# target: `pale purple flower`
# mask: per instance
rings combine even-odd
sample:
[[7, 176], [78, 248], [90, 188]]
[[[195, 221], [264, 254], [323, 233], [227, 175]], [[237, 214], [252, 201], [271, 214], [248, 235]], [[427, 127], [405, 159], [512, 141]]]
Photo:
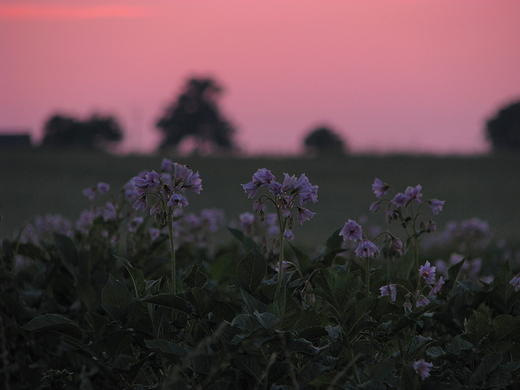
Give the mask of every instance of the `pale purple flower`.
[[341, 236], [342, 236], [345, 241], [348, 240], [354, 241], [361, 240], [363, 235], [362, 228], [358, 223], [350, 219], [349, 219], [341, 230], [339, 234]]
[[260, 186], [252, 181], [251, 182], [244, 184], [242, 184], [242, 186], [244, 190], [250, 199], [254, 198], [256, 195], [259, 187]]
[[397, 238], [392, 240], [392, 247], [401, 255], [403, 254], [404, 250], [404, 245], [401, 239], [400, 239]]
[[310, 185], [310, 182], [308, 186], [302, 189], [299, 193], [300, 205], [302, 205], [306, 202], [309, 201], [313, 203], [316, 203], [318, 199], [318, 188], [320, 188], [316, 185]]
[[202, 181], [198, 172], [194, 173], [191, 170], [190, 173], [187, 178], [186, 178], [184, 187], [188, 189], [197, 194], [199, 194], [202, 190], [202, 184], [201, 186]]
[[425, 261], [427, 262], [419, 268], [419, 275], [424, 279], [427, 284], [434, 284], [436, 275], [435, 273], [436, 269], [436, 267], [431, 265], [429, 261]]
[[150, 228], [149, 230], [149, 234], [152, 241], [154, 241], [159, 237], [161, 233], [160, 229], [154, 228]]
[[285, 192], [290, 192], [294, 190], [297, 182], [298, 180], [295, 175], [290, 176], [289, 174], [285, 173], [284, 174], [284, 179], [282, 185], [282, 190]]
[[515, 276], [511, 279], [510, 283], [514, 288], [516, 292], [520, 290], [520, 276]]
[[110, 185], [106, 183], [102, 182], [99, 182], [97, 185], [97, 189], [100, 194], [102, 195], [110, 191]]
[[378, 253], [379, 253], [378, 249], [376, 245], [370, 241], [366, 240], [361, 240], [363, 241], [360, 241], [355, 251], [356, 256], [361, 258], [362, 257], [377, 257]]
[[173, 164], [171, 160], [164, 157], [161, 163], [161, 170], [165, 172], [171, 172], [173, 169]]
[[134, 217], [128, 224], [128, 228], [129, 232], [135, 233], [140, 225], [143, 223], [144, 219], [141, 217]]
[[421, 202], [420, 197], [422, 197], [422, 192], [421, 194], [422, 186], [420, 185], [415, 186], [417, 187], [410, 187], [412, 186], [407, 187], [407, 188], [404, 195], [411, 201], [415, 201], [419, 203]]
[[379, 202], [375, 202], [370, 205], [369, 210], [372, 213], [374, 213], [378, 211], [380, 207], [380, 203]]
[[286, 229], [284, 232], [284, 238], [288, 241], [292, 241], [294, 239], [294, 235], [292, 231], [293, 230]]
[[181, 194], [173, 194], [170, 198], [167, 203], [168, 206], [175, 207], [184, 207], [188, 205], [189, 204], [185, 197]]
[[402, 193], [397, 193], [394, 197], [391, 202], [392, 203], [398, 207], [402, 207], [406, 205], [409, 199], [407, 196]]
[[256, 200], [253, 204], [253, 210], [257, 213], [265, 213], [264, 207], [264, 203], [259, 201], [260, 200]]
[[129, 201], [135, 200], [137, 198], [137, 194], [134, 181], [134, 178], [133, 178], [127, 182], [123, 187], [125, 198]]
[[433, 296], [437, 294], [441, 289], [444, 283], [443, 275], [442, 277], [441, 275], [437, 283], [434, 288], [430, 291], [429, 296]]
[[113, 220], [116, 220], [117, 216], [117, 210], [115, 205], [111, 202], [106, 202], [104, 209], [102, 211], [102, 215], [103, 219], [105, 222]]
[[149, 191], [154, 190], [161, 184], [160, 176], [156, 171], [152, 171], [150, 172], [146, 172], [143, 177], [138, 176], [134, 178], [134, 182], [136, 190], [138, 196], [142, 196]]
[[250, 213], [246, 212], [239, 215], [239, 217], [241, 224], [242, 228], [244, 229], [250, 226], [254, 223], [254, 215]]
[[433, 364], [428, 362], [425, 362], [423, 358], [420, 360], [413, 363], [413, 368], [416, 372], [420, 376], [422, 381], [423, 380], [430, 376], [430, 370], [433, 366]]
[[393, 302], [395, 302], [397, 297], [397, 290], [395, 285], [394, 284], [391, 284], [387, 285], [380, 287], [380, 290], [381, 296], [386, 296], [390, 295], [392, 303]]
[[275, 180], [275, 176], [268, 170], [265, 168], [261, 168], [254, 174], [252, 178], [254, 183], [259, 185], [268, 186], [271, 181]]
[[377, 197], [380, 198], [388, 193], [389, 185], [381, 181], [380, 179], [376, 178], [373, 184], [372, 185], [372, 189]]
[[282, 184], [273, 180], [269, 182], [268, 187], [271, 193], [276, 196], [281, 195], [283, 194], [282, 185]]
[[442, 211], [443, 206], [445, 202], [446, 201], [436, 200], [438, 199], [433, 199], [428, 201], [429, 204], [433, 214], [439, 214], [440, 211]]
[[84, 190], [83, 189], [83, 193], [90, 201], [94, 200], [96, 194], [95, 190], [91, 187], [88, 188]]
[[[291, 264], [286, 261], [283, 261], [282, 264], [282, 273], [283, 273], [287, 272], [291, 265]], [[277, 263], [274, 268], [277, 271], [275, 272], [279, 272], [279, 264]]]
[[138, 198], [133, 205], [133, 207], [135, 210], [142, 211], [146, 210], [147, 204], [144, 196], [142, 196]]
[[427, 306], [430, 302], [425, 296], [421, 294], [417, 300], [416, 301], [416, 307], [420, 307]]
[[306, 221], [311, 219], [315, 214], [315, 213], [305, 208], [301, 207], [297, 207], [298, 213], [297, 218], [299, 223], [302, 224]]

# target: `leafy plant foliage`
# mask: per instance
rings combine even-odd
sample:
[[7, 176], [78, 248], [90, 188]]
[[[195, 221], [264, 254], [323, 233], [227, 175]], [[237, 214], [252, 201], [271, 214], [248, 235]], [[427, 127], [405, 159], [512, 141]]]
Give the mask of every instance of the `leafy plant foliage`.
[[[431, 205], [434, 213], [439, 211], [439, 201], [420, 201], [420, 188], [408, 189], [408, 204], [397, 196], [388, 202], [386, 217], [404, 233], [402, 242], [393, 231], [370, 238], [379, 248], [371, 259], [350, 244], [369, 241], [352, 220], [345, 228], [335, 230], [319, 253], [309, 253], [289, 244], [286, 249], [287, 268], [275, 270], [278, 258], [266, 241], [235, 226], [228, 228], [230, 241], [212, 246], [208, 237], [210, 214], [197, 216], [168, 211], [175, 230], [173, 247], [161, 218], [136, 216], [125, 190], [111, 201], [117, 212], [105, 204], [73, 229], [37, 235], [31, 241], [20, 236], [2, 241], [0, 279], [2, 374], [5, 389], [275, 389], [481, 389], [514, 388], [520, 384], [520, 309], [515, 272], [517, 264], [490, 256], [482, 269], [495, 271], [493, 279], [470, 273], [466, 265], [476, 261], [470, 254], [447, 266], [443, 285], [419, 245], [419, 237], [434, 231], [431, 221], [421, 222], [424, 212], [419, 205]], [[381, 206], [388, 188], [380, 181], [373, 183]], [[97, 186], [87, 195], [104, 196], [107, 186]], [[178, 267], [174, 288], [169, 280], [172, 266]], [[176, 255], [176, 264], [170, 261], [172, 249]]]

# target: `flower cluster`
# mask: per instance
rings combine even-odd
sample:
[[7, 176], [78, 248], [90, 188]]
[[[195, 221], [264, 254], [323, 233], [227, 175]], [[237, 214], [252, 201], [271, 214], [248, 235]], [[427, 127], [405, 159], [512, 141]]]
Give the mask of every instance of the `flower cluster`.
[[[202, 189], [201, 180], [199, 174], [194, 172], [185, 165], [174, 163], [165, 158], [162, 163], [162, 173], [160, 174], [154, 171], [146, 171], [134, 178], [135, 192], [138, 198], [133, 205], [134, 209], [143, 211], [150, 206], [150, 214], [155, 216], [158, 221], [164, 223], [167, 213], [167, 207], [175, 208], [180, 207], [184, 207], [188, 205], [188, 201], [184, 195], [185, 190], [189, 190], [199, 195]], [[127, 194], [127, 198], [131, 198], [132, 194]]]
[[[399, 217], [400, 208], [406, 207], [412, 203], [416, 203], [420, 204], [427, 203], [430, 207], [433, 214], [437, 215], [442, 209], [445, 202], [437, 199], [421, 200], [422, 196], [422, 185], [418, 185], [414, 187], [408, 186], [404, 192], [397, 193], [389, 202], [386, 212], [388, 222], [394, 219], [398, 219]], [[370, 209], [371, 212], [375, 212], [379, 209], [384, 196], [388, 193], [390, 186], [379, 179], [377, 177], [372, 185], [372, 189], [374, 194], [381, 199], [371, 204]]]
[[307, 202], [317, 203], [317, 196], [318, 186], [311, 184], [304, 173], [298, 178], [295, 176], [284, 173], [284, 179], [282, 183], [276, 181], [275, 177], [270, 171], [265, 168], [260, 168], [252, 177], [252, 181], [242, 185], [244, 190], [250, 199], [254, 199], [257, 195], [259, 188], [264, 186], [267, 190], [267, 193], [260, 196], [254, 203], [253, 208], [262, 221], [266, 215], [265, 208], [265, 204], [269, 201], [273, 203], [277, 210], [280, 226], [283, 228], [285, 237], [290, 239], [293, 236], [291, 231], [294, 224], [293, 210], [296, 210], [296, 214], [297, 221], [301, 224], [313, 217], [315, 214], [303, 206]]
[[110, 189], [110, 185], [106, 183], [102, 182], [99, 182], [96, 186], [90, 187], [84, 190], [83, 193], [88, 199], [92, 201], [96, 196], [97, 194], [102, 195], [106, 194]]
[[366, 238], [363, 233], [362, 228], [358, 223], [350, 219], [345, 223], [339, 234], [339, 235], [343, 237], [344, 241], [350, 241], [359, 242], [355, 251], [356, 256], [360, 258], [377, 257], [379, 253], [377, 246]]

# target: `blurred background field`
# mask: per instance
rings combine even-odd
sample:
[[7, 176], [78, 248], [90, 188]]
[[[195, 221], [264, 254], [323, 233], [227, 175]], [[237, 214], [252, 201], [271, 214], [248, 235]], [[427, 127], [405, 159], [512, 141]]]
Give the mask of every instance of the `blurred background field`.
[[74, 151], [53, 152], [40, 150], [16, 151], [3, 150], [0, 154], [0, 212], [3, 218], [0, 224], [0, 237], [9, 237], [37, 215], [60, 214], [75, 221], [83, 209], [89, 208], [92, 204], [81, 192], [100, 181], [110, 183], [113, 193], [142, 170], [158, 170], [163, 157], [188, 165], [202, 176], [204, 189], [201, 195], [189, 194], [189, 211], [197, 211], [203, 208], [222, 208], [229, 222], [245, 211], [252, 211], [252, 201], [248, 199], [241, 186], [249, 181], [258, 168], [267, 167], [281, 180], [283, 172], [298, 175], [305, 173], [312, 183], [319, 186], [319, 202], [308, 206], [317, 216], [302, 226], [296, 225], [294, 229], [296, 243], [303, 246], [313, 246], [324, 242], [328, 236], [348, 219], [361, 219], [367, 223], [385, 225], [383, 210], [373, 215], [368, 212], [369, 205], [376, 199], [370, 187], [375, 177], [379, 178], [392, 186], [391, 194], [404, 191], [407, 186], [421, 184], [423, 188], [423, 199], [435, 198], [446, 201], [444, 210], [433, 219], [441, 229], [448, 221], [458, 221], [475, 217], [488, 221], [496, 237], [516, 240], [520, 239], [520, 208], [518, 204], [520, 197], [520, 156], [499, 156], [449, 157], [394, 155], [381, 156], [357, 155], [314, 158], [279, 158], [197, 157], [147, 156], [136, 155], [122, 156]]

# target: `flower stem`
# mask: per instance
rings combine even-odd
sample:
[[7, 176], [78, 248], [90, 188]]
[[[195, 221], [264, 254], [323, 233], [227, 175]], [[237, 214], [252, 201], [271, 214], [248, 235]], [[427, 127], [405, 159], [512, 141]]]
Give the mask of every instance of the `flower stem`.
[[169, 235], [170, 239], [171, 255], [171, 285], [172, 293], [176, 293], [176, 258], [174, 242], [173, 229], [173, 219], [171, 215], [169, 215], [167, 223], [168, 223]]
[[369, 261], [369, 257], [367, 257], [366, 260], [366, 272], [365, 270], [366, 276], [366, 280], [367, 298], [370, 294], [370, 270]]

